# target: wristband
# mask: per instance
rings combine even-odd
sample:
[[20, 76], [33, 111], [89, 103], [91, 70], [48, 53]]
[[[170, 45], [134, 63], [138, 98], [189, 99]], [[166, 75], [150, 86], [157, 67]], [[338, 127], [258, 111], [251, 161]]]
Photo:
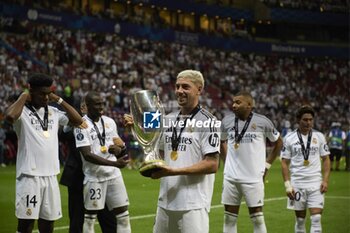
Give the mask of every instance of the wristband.
[[284, 182], [284, 183], [286, 191], [287, 192], [289, 193], [292, 192], [293, 188], [289, 180], [287, 181]]
[[60, 97], [57, 102], [57, 104], [61, 105], [61, 104], [63, 101], [64, 100]]
[[265, 167], [268, 171], [271, 167], [273, 165], [267, 162], [265, 162]]

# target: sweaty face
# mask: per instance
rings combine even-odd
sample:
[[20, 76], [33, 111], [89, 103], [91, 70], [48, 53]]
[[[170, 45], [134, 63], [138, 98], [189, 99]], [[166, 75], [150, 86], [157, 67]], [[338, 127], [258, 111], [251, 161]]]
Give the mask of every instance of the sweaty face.
[[246, 115], [246, 113], [251, 111], [252, 105], [251, 100], [250, 102], [249, 98], [242, 96], [235, 96], [233, 99], [233, 106], [232, 104], [233, 111], [238, 117], [242, 117]]
[[198, 104], [199, 98], [199, 96], [201, 92], [201, 88], [197, 86], [191, 81], [189, 79], [183, 78], [179, 78], [176, 82], [175, 88], [175, 92], [177, 99], [178, 104], [182, 107], [186, 108], [190, 108], [194, 107]]
[[49, 94], [52, 92], [50, 87], [38, 87], [30, 90], [31, 100], [33, 106], [37, 108], [44, 107], [48, 105], [49, 99]]
[[305, 115], [304, 113], [299, 121], [299, 128], [302, 133], [308, 133], [312, 128], [314, 123], [314, 119], [312, 115], [313, 114], [307, 113], [305, 113]]

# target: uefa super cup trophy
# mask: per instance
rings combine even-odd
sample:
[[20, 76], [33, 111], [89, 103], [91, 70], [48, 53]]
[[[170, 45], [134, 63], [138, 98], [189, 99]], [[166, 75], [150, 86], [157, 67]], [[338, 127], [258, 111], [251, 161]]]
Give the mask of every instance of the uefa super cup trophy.
[[146, 90], [142, 90], [134, 93], [131, 97], [131, 101], [130, 105], [131, 113], [134, 123], [132, 128], [132, 132], [134, 136], [137, 140], [143, 149], [144, 153], [143, 161], [139, 169], [140, 173], [144, 176], [149, 177], [151, 176], [153, 172], [163, 169], [161, 167], [165, 165], [164, 161], [159, 154], [159, 141], [162, 134], [163, 129], [162, 125], [163, 121], [164, 109], [160, 101], [156, 91]]

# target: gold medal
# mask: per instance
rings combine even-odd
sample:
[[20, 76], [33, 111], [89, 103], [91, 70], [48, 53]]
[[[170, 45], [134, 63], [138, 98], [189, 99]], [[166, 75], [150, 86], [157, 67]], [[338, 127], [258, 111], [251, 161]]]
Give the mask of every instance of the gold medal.
[[107, 151], [107, 146], [103, 145], [105, 146], [101, 146], [100, 150], [102, 153], [106, 153]]
[[239, 143], [235, 143], [234, 146], [235, 149], [238, 149], [239, 147]]
[[171, 160], [176, 161], [178, 157], [178, 155], [177, 151], [172, 151], [170, 155], [171, 159]]
[[50, 136], [49, 132], [46, 130], [47, 131], [43, 131], [43, 134], [45, 138], [49, 138]]
[[305, 166], [307, 166], [311, 163], [307, 160], [304, 160], [303, 165]]

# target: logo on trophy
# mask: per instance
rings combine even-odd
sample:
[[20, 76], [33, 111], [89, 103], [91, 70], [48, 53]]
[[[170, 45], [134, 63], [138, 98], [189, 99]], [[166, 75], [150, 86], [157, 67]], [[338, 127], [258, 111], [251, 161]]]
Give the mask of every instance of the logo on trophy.
[[159, 141], [162, 134], [163, 128], [162, 124], [164, 112], [164, 109], [162, 105], [156, 92], [148, 90], [142, 90], [134, 93], [131, 98], [130, 108], [134, 123], [132, 128], [132, 132], [134, 136], [143, 149], [144, 153], [143, 161], [139, 169], [140, 173], [144, 176], [149, 177], [151, 176], [153, 172], [161, 170], [165, 163], [161, 157], [159, 153]]

